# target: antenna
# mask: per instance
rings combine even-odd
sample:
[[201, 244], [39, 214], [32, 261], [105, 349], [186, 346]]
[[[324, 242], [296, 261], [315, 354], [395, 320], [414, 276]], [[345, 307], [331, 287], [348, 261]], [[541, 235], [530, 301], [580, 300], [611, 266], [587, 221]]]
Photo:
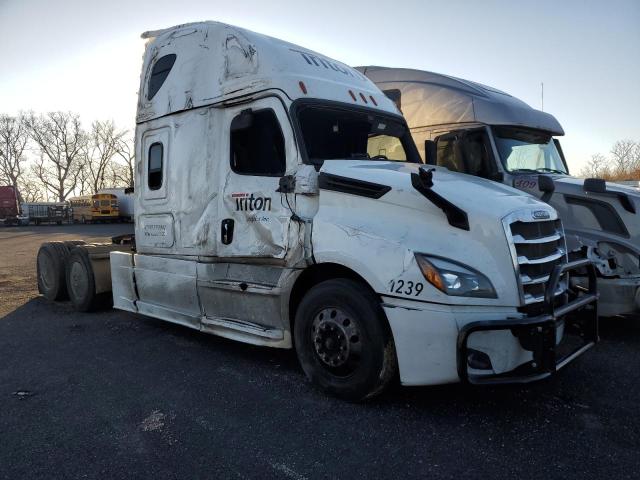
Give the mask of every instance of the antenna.
[[544, 111], [544, 84], [545, 83], [541, 82], [541, 111]]

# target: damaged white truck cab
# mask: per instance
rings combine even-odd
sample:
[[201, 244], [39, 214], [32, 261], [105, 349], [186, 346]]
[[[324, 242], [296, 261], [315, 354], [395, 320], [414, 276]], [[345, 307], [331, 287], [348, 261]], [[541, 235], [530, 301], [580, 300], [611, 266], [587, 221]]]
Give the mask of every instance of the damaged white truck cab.
[[[422, 165], [406, 124], [393, 103], [365, 77], [348, 66], [298, 46], [227, 25], [207, 21], [149, 33], [140, 88], [137, 120], [135, 249], [114, 252], [109, 257], [114, 306], [248, 343], [295, 349], [305, 372], [317, 385], [338, 396], [361, 400], [378, 392], [399, 373], [402, 384], [421, 385], [461, 381], [482, 382], [528, 381], [548, 376], [597, 342], [595, 282], [586, 293], [567, 290], [567, 271], [577, 268], [592, 269], [589, 262], [566, 263], [564, 232], [553, 208], [512, 188]], [[75, 290], [85, 292], [73, 273], [67, 275], [73, 304], [85, 307]], [[82, 279], [82, 265], [72, 259], [66, 268]]]
[[[599, 312], [601, 316], [640, 313], [640, 218], [636, 210], [640, 208], [640, 193], [635, 189], [595, 179], [583, 179], [571, 177], [557, 136], [565, 135], [561, 125], [551, 114], [537, 110], [506, 93], [477, 83], [436, 73], [402, 68], [357, 67], [399, 104], [408, 123], [417, 147], [428, 163], [444, 166], [450, 170], [498, 181], [536, 196], [555, 208], [564, 223], [569, 259], [588, 258], [596, 265], [600, 295]], [[585, 286], [586, 275], [573, 275], [572, 283]]]

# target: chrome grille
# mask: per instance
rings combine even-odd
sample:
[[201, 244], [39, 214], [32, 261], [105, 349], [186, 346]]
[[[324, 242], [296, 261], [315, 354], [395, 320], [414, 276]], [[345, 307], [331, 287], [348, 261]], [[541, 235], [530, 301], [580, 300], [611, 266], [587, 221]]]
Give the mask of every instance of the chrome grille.
[[[531, 218], [525, 213], [512, 215], [505, 220], [505, 231], [512, 241], [512, 254], [518, 277], [520, 294], [525, 305], [543, 301], [547, 284], [555, 266], [564, 263], [566, 259], [566, 248], [562, 225], [560, 219], [536, 220]], [[555, 295], [560, 295], [566, 290], [567, 284], [566, 278], [562, 278]]]

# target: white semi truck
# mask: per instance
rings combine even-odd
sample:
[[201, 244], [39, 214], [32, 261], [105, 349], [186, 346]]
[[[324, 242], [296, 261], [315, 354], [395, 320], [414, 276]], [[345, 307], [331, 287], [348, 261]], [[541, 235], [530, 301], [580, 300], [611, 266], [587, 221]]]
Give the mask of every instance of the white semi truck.
[[[598, 339], [595, 270], [588, 260], [568, 263], [562, 225], [552, 207], [515, 189], [422, 164], [406, 123], [393, 102], [360, 73], [338, 61], [289, 43], [224, 24], [203, 21], [143, 34], [147, 41], [140, 84], [136, 136], [135, 239], [117, 238], [109, 245], [43, 244], [38, 256], [39, 290], [49, 299], [69, 297], [78, 310], [91, 310], [102, 300], [112, 301], [116, 308], [173, 322], [201, 331], [257, 345], [295, 349], [306, 376], [330, 394], [360, 400], [380, 392], [395, 377], [408, 386], [462, 381], [475, 383], [524, 382], [547, 377], [591, 347]], [[592, 273], [588, 289], [570, 290], [567, 273], [578, 269]]]
[[[443, 166], [450, 170], [497, 181], [535, 195], [555, 208], [563, 221], [570, 259], [589, 258], [597, 267], [600, 296], [599, 311], [602, 317], [640, 312], [640, 218], [637, 212], [640, 207], [640, 192], [636, 189], [597, 179], [582, 179], [571, 177], [558, 138], [565, 133], [559, 122], [552, 115], [537, 110], [506, 93], [477, 83], [431, 72], [398, 68], [358, 67], [399, 105], [408, 123], [417, 146], [427, 163]], [[585, 276], [574, 275], [573, 283], [585, 285]]]

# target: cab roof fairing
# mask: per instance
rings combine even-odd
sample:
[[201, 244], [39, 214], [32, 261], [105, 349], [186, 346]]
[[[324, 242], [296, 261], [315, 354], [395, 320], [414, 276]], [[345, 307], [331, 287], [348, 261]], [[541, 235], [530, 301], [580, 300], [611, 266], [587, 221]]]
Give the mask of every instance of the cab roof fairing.
[[[140, 123], [187, 109], [210, 105], [271, 89], [281, 90], [292, 100], [303, 98], [325, 99], [363, 106], [393, 114], [401, 115], [394, 103], [390, 100], [366, 77], [347, 65], [302, 47], [271, 37], [221, 23], [209, 21], [180, 25], [166, 29], [142, 33], [142, 38], [146, 39], [140, 83], [136, 122]], [[156, 60], [168, 54], [176, 54], [176, 60], [164, 83], [150, 101], [147, 97], [149, 77]], [[299, 81], [304, 82], [308, 94], [302, 91]], [[354, 93], [356, 100], [351, 97], [350, 90]], [[377, 105], [370, 101], [372, 95]]]
[[519, 126], [543, 130], [555, 135], [564, 135], [564, 129], [553, 115], [534, 109], [522, 101], [502, 91], [474, 82], [432, 72], [410, 69], [368, 66], [355, 68], [383, 89], [398, 88], [402, 91], [401, 106], [404, 115], [411, 128], [458, 123], [472, 123], [476, 122], [492, 125]]

